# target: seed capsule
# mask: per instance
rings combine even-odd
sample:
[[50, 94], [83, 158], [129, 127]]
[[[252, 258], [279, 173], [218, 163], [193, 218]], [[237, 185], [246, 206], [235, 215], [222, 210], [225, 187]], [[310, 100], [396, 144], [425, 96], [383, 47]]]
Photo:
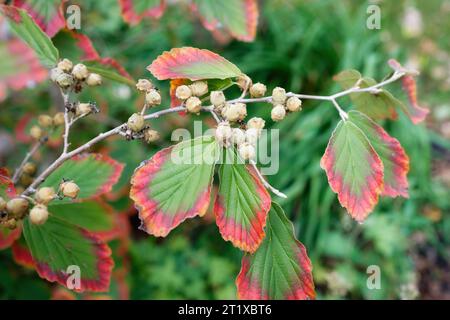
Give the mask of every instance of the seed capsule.
[[177, 87], [176, 90], [175, 94], [177, 98], [184, 101], [185, 100], [186, 100], [192, 96], [192, 92], [188, 85], [181, 85]]
[[259, 137], [260, 136], [260, 132], [259, 129], [252, 128], [245, 130], [245, 140], [252, 145], [256, 145]]
[[56, 68], [51, 69], [50, 72], [50, 77], [51, 81], [56, 82], [57, 82], [58, 77], [63, 74], [64, 74], [63, 70], [60, 70], [62, 69], [56, 67]]
[[208, 87], [207, 82], [203, 81], [195, 81], [189, 86], [193, 95], [199, 97], [205, 95], [208, 91]]
[[98, 74], [94, 73], [90, 73], [86, 79], [86, 84], [89, 86], [98, 86], [102, 84], [102, 77]]
[[78, 196], [80, 189], [77, 184], [72, 181], [65, 181], [60, 184], [60, 191], [63, 195], [63, 196], [74, 199], [75, 198]]
[[86, 115], [92, 112], [93, 110], [92, 105], [89, 103], [78, 103], [77, 107], [76, 105], [76, 110], [75, 112], [77, 116]]
[[83, 81], [84, 80], [88, 77], [89, 73], [88, 69], [87, 68], [84, 64], [79, 63], [74, 66], [72, 70], [72, 74], [75, 78], [75, 79]]
[[42, 204], [36, 204], [31, 210], [29, 215], [31, 223], [35, 224], [36, 225], [41, 225], [45, 223], [47, 221], [49, 214], [48, 210], [46, 206]]
[[144, 139], [147, 143], [151, 143], [155, 141], [159, 140], [160, 136], [158, 132], [156, 130], [150, 129], [146, 129], [144, 133]]
[[272, 109], [271, 114], [271, 116], [272, 120], [277, 122], [283, 120], [286, 114], [286, 111], [283, 105], [277, 105]]
[[17, 220], [13, 218], [8, 220], [4, 223], [5, 227], [9, 229], [9, 230], [13, 230], [17, 228]]
[[20, 177], [20, 184], [23, 186], [28, 187], [33, 181], [34, 180], [29, 174], [23, 173]]
[[51, 201], [56, 197], [56, 193], [54, 189], [51, 187], [42, 187], [37, 191], [35, 195], [35, 199], [38, 203], [47, 204]]
[[230, 144], [230, 140], [232, 137], [233, 132], [228, 122], [220, 122], [217, 127], [215, 131], [215, 136], [216, 140], [220, 145], [228, 147]]
[[143, 92], [147, 92], [154, 88], [153, 84], [149, 80], [145, 79], [139, 79], [136, 85], [137, 90]]
[[64, 72], [68, 73], [72, 70], [73, 66], [73, 62], [68, 59], [64, 59], [58, 63], [57, 67]]
[[61, 126], [65, 124], [64, 115], [64, 113], [63, 112], [59, 112], [55, 114], [53, 118], [53, 122], [55, 126]]
[[8, 201], [6, 205], [6, 209], [10, 216], [11, 216], [18, 219], [22, 218], [28, 209], [29, 205], [29, 202], [25, 199], [21, 198], [17, 197], [19, 198], [14, 198]]
[[299, 98], [295, 97], [291, 97], [287, 100], [286, 104], [286, 108], [291, 112], [296, 112], [301, 110], [302, 101]]
[[256, 129], [261, 130], [263, 129], [265, 125], [265, 121], [261, 118], [257, 117], [252, 117], [247, 123], [247, 128], [250, 129]]
[[191, 113], [198, 114], [201, 110], [201, 101], [198, 97], [194, 96], [193, 96], [189, 98], [185, 101], [187, 111]]
[[212, 91], [210, 94], [210, 100], [211, 104], [217, 107], [224, 105], [226, 101], [225, 95], [224, 95], [223, 91]]
[[135, 132], [139, 132], [140, 131], [144, 128], [145, 122], [143, 115], [136, 113], [134, 113], [128, 120], [127, 125], [129, 129]]
[[158, 105], [161, 103], [161, 96], [157, 89], [152, 89], [146, 93], [146, 97], [145, 98], [146, 102], [149, 106], [153, 106]]
[[42, 129], [39, 126], [35, 125], [30, 128], [30, 134], [33, 139], [38, 140], [44, 135], [44, 133]]
[[247, 142], [241, 144], [238, 149], [239, 155], [245, 160], [254, 159], [256, 154], [255, 147], [251, 144]]
[[251, 78], [244, 74], [243, 74], [237, 77], [237, 84], [240, 89], [244, 91], [244, 90], [248, 90], [252, 85], [252, 81]]
[[258, 83], [253, 84], [250, 89], [250, 95], [255, 98], [259, 98], [264, 96], [266, 93], [267, 88], [266, 87], [264, 84], [258, 82]]
[[244, 120], [247, 114], [247, 112], [246, 105], [242, 103], [236, 103], [228, 105], [228, 106], [224, 112], [224, 116], [228, 121], [233, 122], [240, 120]]
[[38, 118], [38, 122], [41, 127], [48, 128], [52, 126], [53, 124], [53, 118], [48, 115], [40, 115]]
[[61, 88], [65, 89], [73, 85], [74, 81], [73, 77], [70, 74], [62, 73], [58, 75], [56, 79], [56, 82]]
[[280, 104], [284, 104], [286, 100], [286, 90], [280, 87], [277, 87], [273, 89], [272, 94], [272, 100], [274, 105]]
[[238, 146], [245, 142], [245, 133], [242, 129], [238, 128], [233, 128], [232, 130], [232, 134], [231, 141], [232, 143]]
[[6, 204], [7, 204], [5, 200], [1, 197], [0, 198], [0, 211], [2, 211], [6, 210]]
[[35, 164], [31, 162], [27, 162], [23, 167], [22, 171], [26, 174], [33, 175], [36, 171], [36, 166]]

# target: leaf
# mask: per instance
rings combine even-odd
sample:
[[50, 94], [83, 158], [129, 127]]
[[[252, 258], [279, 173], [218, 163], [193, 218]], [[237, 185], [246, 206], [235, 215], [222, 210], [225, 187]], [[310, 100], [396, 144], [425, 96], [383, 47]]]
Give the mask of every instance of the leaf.
[[0, 226], [0, 250], [2, 250], [10, 247], [21, 235], [21, 228], [17, 228], [13, 230], [11, 230], [7, 229], [2, 226]]
[[[360, 93], [353, 93], [349, 95], [356, 108], [370, 117], [374, 119], [387, 119], [395, 120], [398, 116], [396, 108], [402, 104], [399, 100], [392, 96], [392, 94], [382, 88], [381, 91], [377, 93], [364, 92]], [[347, 70], [340, 73], [334, 77], [334, 80], [338, 82], [345, 90], [352, 88], [358, 83], [360, 88], [365, 88], [378, 84], [374, 79], [366, 77], [363, 78], [359, 72], [355, 70]]]
[[34, 22], [25, 10], [10, 6], [4, 5], [0, 5], [0, 10], [7, 18], [11, 27], [19, 37], [29, 45], [35, 52], [44, 67], [51, 68], [57, 64], [59, 57], [58, 51], [49, 38]]
[[351, 111], [348, 113], [350, 122], [351, 121], [362, 130], [367, 137], [369, 141], [382, 161], [384, 169], [384, 190], [380, 195], [394, 197], [401, 196], [407, 198], [408, 196], [408, 185], [407, 174], [409, 170], [409, 159], [398, 140], [388, 135], [388, 133], [380, 126], [362, 113], [355, 111]]
[[184, 47], [173, 49], [165, 52], [156, 59], [147, 68], [158, 80], [175, 79], [187, 79], [191, 80], [210, 79], [224, 79], [236, 77], [242, 74], [238, 67], [219, 55], [208, 50], [204, 49], [199, 49], [191, 47]]
[[383, 191], [383, 164], [380, 158], [362, 131], [351, 121], [348, 120], [344, 122], [340, 121], [333, 133], [321, 161], [320, 165], [326, 172], [331, 189], [338, 194], [338, 198], [342, 206], [346, 208], [350, 215], [359, 222], [363, 221], [373, 209], [378, 201], [379, 194]]
[[195, 7], [199, 14], [204, 27], [209, 31], [222, 30], [229, 33], [235, 38], [242, 41], [250, 42], [254, 40], [256, 35], [259, 13], [257, 0], [233, 0], [221, 1], [199, 0], [194, 0]]
[[17, 241], [13, 243], [11, 248], [12, 250], [12, 255], [15, 262], [16, 263], [21, 266], [26, 268], [33, 269], [36, 267], [35, 263], [28, 248], [25, 243], [24, 244], [22, 239], [21, 238], [22, 241]]
[[119, 0], [122, 16], [124, 21], [132, 25], [138, 24], [142, 19], [147, 17], [156, 19], [161, 17], [165, 10], [166, 6], [166, 2], [163, 0]]
[[24, 220], [24, 234], [26, 241], [36, 265], [36, 269], [40, 277], [44, 278], [51, 282], [56, 282], [68, 288], [67, 282], [71, 283], [68, 278], [71, 276], [69, 266], [78, 266], [80, 269], [80, 288], [75, 290], [80, 292], [87, 291], [108, 291], [113, 265], [110, 248], [96, 236], [83, 229], [65, 221], [51, 214], [45, 224], [41, 225], [37, 225], [31, 224], [28, 218]]
[[135, 81], [129, 77], [117, 72], [117, 68], [123, 68], [115, 60], [108, 58], [104, 58], [96, 62], [86, 62], [85, 64], [90, 72], [96, 73], [102, 76], [103, 78], [108, 79], [113, 81], [135, 87]]
[[293, 225], [287, 218], [282, 209], [278, 204], [273, 202], [268, 215], [266, 230], [267, 235], [256, 252], [253, 255], [245, 254], [242, 260], [242, 265], [241, 270], [236, 280], [238, 299], [264, 300], [273, 299], [315, 299], [315, 294], [312, 273], [312, 267], [305, 248], [295, 237]]
[[103, 194], [111, 191], [112, 187], [119, 179], [123, 169], [123, 164], [119, 163], [113, 159], [106, 155], [93, 153], [91, 154], [86, 153], [74, 157], [66, 161], [46, 179], [42, 186], [49, 186], [54, 187], [56, 191], [63, 179], [72, 180], [79, 186], [80, 190], [78, 197], [78, 199], [94, 198]]
[[44, 0], [46, 1], [38, 0], [13, 0], [12, 3], [13, 6], [21, 8], [27, 11], [31, 16], [35, 22], [49, 37], [53, 37], [59, 30], [65, 27], [65, 21], [63, 11], [63, 7], [66, 0]]
[[247, 252], [253, 252], [257, 249], [264, 237], [264, 228], [271, 201], [270, 196], [251, 166], [247, 166], [243, 163], [239, 163], [233, 150], [229, 149], [225, 149], [225, 162], [221, 166], [219, 171], [220, 185], [216, 201], [214, 207], [214, 212], [219, 230], [224, 240], [231, 241], [233, 245]]
[[157, 152], [151, 159], [142, 163], [136, 170], [131, 180], [130, 198], [134, 201], [142, 223], [140, 228], [150, 234], [160, 237], [164, 237], [173, 229], [186, 219], [204, 215], [209, 206], [213, 174], [218, 155], [218, 145], [212, 137], [206, 136], [186, 141]]

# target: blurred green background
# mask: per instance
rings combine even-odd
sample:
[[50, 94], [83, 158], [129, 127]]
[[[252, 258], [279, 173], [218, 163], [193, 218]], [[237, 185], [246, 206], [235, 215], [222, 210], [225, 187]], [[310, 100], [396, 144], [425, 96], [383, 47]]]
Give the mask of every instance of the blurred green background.
[[[70, 1], [82, 7], [82, 32], [89, 35], [101, 55], [117, 58], [134, 78], [152, 77], [145, 69], [159, 54], [174, 47], [193, 46], [217, 52], [236, 64], [255, 81], [263, 82], [270, 88], [282, 86], [291, 91], [313, 94], [328, 94], [341, 90], [332, 80], [333, 75], [344, 69], [355, 68], [366, 76], [381, 80], [389, 71], [387, 59], [395, 58], [422, 71], [418, 81], [419, 102], [432, 110], [426, 123], [416, 126], [401, 114], [398, 122], [387, 121], [383, 124], [390, 134], [399, 139], [411, 160], [409, 199], [383, 199], [363, 225], [353, 222], [339, 204], [318, 164], [332, 131], [338, 121], [338, 116], [331, 104], [305, 101], [302, 113], [292, 114], [279, 125], [267, 120], [268, 125], [280, 129], [280, 172], [268, 178], [272, 184], [288, 195], [288, 199], [277, 199], [293, 222], [298, 237], [306, 246], [313, 265], [313, 273], [319, 299], [450, 299], [450, 58], [448, 53], [450, 49], [450, 1], [431, 0], [375, 1], [381, 9], [381, 30], [369, 30], [366, 26], [368, 1], [260, 0], [260, 15], [257, 38], [252, 44], [235, 41], [220, 45], [181, 5], [171, 5], [159, 21], [147, 20], [132, 28], [123, 22], [116, 0], [97, 1]], [[130, 299], [235, 299], [235, 278], [239, 272], [241, 253], [221, 239], [211, 215], [187, 221], [164, 239], [154, 239], [137, 230], [138, 220], [134, 214], [130, 214], [133, 231], [126, 256], [127, 270], [125, 277]], [[96, 100], [103, 110], [101, 120], [90, 119], [81, 124], [74, 143], [80, 142], [118, 121], [124, 121], [142, 102], [136, 93], [121, 85], [109, 84], [101, 88], [83, 93], [86, 99]], [[9, 250], [0, 251], [0, 299], [51, 298], [54, 288], [34, 273], [13, 264]], [[190, 127], [192, 119], [174, 115], [151, 122], [164, 136], [158, 146], [149, 147], [137, 142], [111, 141], [101, 146], [109, 149], [113, 157], [127, 164], [124, 175], [116, 189], [126, 185], [135, 166], [169, 143], [171, 130], [180, 126]], [[12, 128], [24, 111], [39, 115], [53, 105], [47, 82], [35, 88], [16, 93], [1, 105], [0, 122], [5, 129]], [[381, 269], [381, 290], [368, 290], [366, 268], [375, 264]], [[14, 155], [2, 160], [13, 168], [27, 149], [23, 146], [15, 146]], [[248, 113], [270, 119], [270, 109], [255, 104]], [[118, 211], [128, 210], [130, 204], [125, 196], [111, 202]], [[160, 82], [159, 86], [168, 102], [168, 82]], [[398, 83], [390, 86], [398, 97], [405, 98]], [[110, 297], [119, 299], [118, 289], [113, 282]], [[44, 162], [56, 155], [52, 149], [41, 157]], [[350, 100], [340, 102], [346, 108], [351, 107]]]

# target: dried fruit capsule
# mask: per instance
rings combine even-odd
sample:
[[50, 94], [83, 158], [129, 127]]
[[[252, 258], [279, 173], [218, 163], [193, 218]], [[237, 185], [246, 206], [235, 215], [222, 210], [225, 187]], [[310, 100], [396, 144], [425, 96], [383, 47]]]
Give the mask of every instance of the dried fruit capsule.
[[6, 205], [6, 209], [11, 217], [19, 219], [23, 217], [28, 209], [29, 205], [29, 202], [25, 199], [18, 197], [19, 198], [14, 198], [8, 201]]
[[284, 104], [286, 100], [286, 90], [280, 87], [277, 87], [273, 89], [272, 94], [272, 100], [274, 104], [275, 105], [280, 104]]
[[302, 101], [299, 98], [295, 97], [289, 97], [286, 103], [286, 108], [291, 112], [295, 112], [301, 110]]
[[261, 118], [257, 117], [252, 117], [247, 123], [247, 128], [250, 129], [256, 129], [261, 130], [263, 129], [265, 125], [265, 121]]
[[224, 117], [229, 121], [234, 122], [240, 120], [244, 120], [247, 114], [247, 112], [246, 105], [242, 103], [236, 103], [228, 105], [228, 106], [224, 112]]
[[61, 88], [65, 89], [73, 85], [74, 81], [73, 77], [70, 74], [62, 73], [56, 77], [56, 82]]
[[242, 129], [238, 128], [233, 128], [232, 130], [232, 134], [231, 141], [232, 143], [238, 146], [245, 142], [245, 133]]
[[53, 118], [48, 115], [40, 115], [38, 118], [38, 122], [41, 127], [47, 128], [52, 126], [53, 124]]
[[27, 187], [32, 183], [34, 179], [29, 175], [24, 173], [20, 177], [20, 183], [22, 186], [26, 186]]
[[102, 84], [102, 78], [99, 74], [95, 73], [90, 73], [86, 79], [86, 84], [89, 86], [98, 86]]
[[189, 86], [193, 95], [199, 97], [205, 95], [208, 91], [208, 87], [207, 82], [203, 81], [195, 81]]
[[75, 79], [83, 81], [84, 80], [88, 77], [89, 73], [88, 69], [87, 68], [84, 64], [79, 63], [74, 66], [72, 70], [72, 74], [75, 78]]
[[80, 189], [77, 184], [72, 181], [66, 181], [61, 183], [59, 189], [63, 196], [74, 199], [75, 198], [78, 196]]
[[56, 197], [56, 193], [54, 189], [51, 187], [43, 187], [38, 190], [37, 191], [35, 195], [35, 199], [38, 203], [47, 204], [51, 201]]
[[176, 90], [175, 94], [178, 99], [182, 100], [186, 100], [192, 96], [192, 92], [188, 85], [181, 85], [177, 87]]
[[6, 210], [6, 204], [7, 204], [5, 200], [1, 197], [0, 198], [0, 211], [2, 211]]
[[128, 120], [127, 125], [129, 129], [135, 132], [139, 132], [140, 131], [144, 128], [145, 122], [144, 116], [138, 113], [133, 113]]
[[258, 83], [253, 84], [250, 89], [250, 95], [255, 98], [259, 98], [264, 96], [266, 93], [267, 88], [266, 87], [264, 84], [258, 82]]
[[49, 214], [48, 210], [46, 206], [42, 204], [36, 204], [30, 211], [29, 217], [32, 224], [38, 225], [42, 225], [43, 224], [47, 221]]
[[252, 82], [251, 78], [244, 74], [243, 74], [237, 77], [237, 84], [241, 90], [247, 90], [252, 86]]
[[86, 115], [92, 112], [93, 109], [91, 104], [89, 103], [78, 103], [76, 107], [76, 111], [75, 112], [77, 116]]
[[161, 103], [161, 96], [157, 89], [150, 89], [146, 94], [145, 100], [147, 104], [151, 106], [158, 105]]
[[185, 103], [186, 107], [186, 108], [188, 112], [198, 114], [201, 110], [201, 101], [198, 97], [194, 96], [188, 98]]
[[210, 100], [211, 104], [217, 107], [220, 106], [224, 105], [226, 101], [225, 95], [224, 95], [223, 91], [212, 91], [210, 94]]
[[239, 155], [245, 160], [254, 159], [256, 154], [255, 147], [251, 144], [247, 142], [241, 144], [238, 149]]
[[11, 230], [13, 230], [17, 228], [17, 220], [13, 218], [8, 220], [4, 223], [4, 224], [6, 228], [7, 228]]
[[65, 72], [59, 68], [56, 67], [50, 70], [50, 77], [51, 81], [56, 82], [57, 82], [58, 77]]
[[217, 142], [221, 145], [227, 146], [227, 148], [230, 144], [230, 140], [232, 137], [233, 133], [229, 123], [225, 121], [219, 123], [215, 131], [215, 137]]
[[73, 66], [73, 62], [68, 59], [64, 59], [58, 63], [57, 66], [58, 68], [64, 72], [68, 73], [72, 70]]
[[260, 135], [260, 130], [258, 129], [252, 128], [245, 130], [245, 138], [246, 142], [251, 143], [249, 144], [256, 145], [257, 143], [257, 141]]
[[56, 126], [60, 126], [65, 124], [64, 114], [63, 112], [59, 112], [55, 114], [53, 118], [53, 124]]
[[144, 133], [144, 139], [147, 143], [151, 143], [155, 141], [159, 140], [160, 136], [158, 132], [156, 130], [150, 129], [146, 129]]
[[283, 120], [286, 114], [286, 111], [283, 105], [278, 105], [274, 106], [271, 112], [271, 117], [273, 121], [279, 121]]
[[30, 128], [30, 134], [33, 139], [38, 140], [44, 135], [44, 133], [42, 129], [39, 126], [35, 125]]
[[33, 175], [36, 171], [36, 166], [35, 164], [31, 162], [27, 162], [23, 167], [22, 171], [26, 174]]
[[137, 90], [141, 91], [142, 92], [147, 92], [154, 88], [152, 83], [149, 80], [145, 79], [139, 79], [136, 85]]

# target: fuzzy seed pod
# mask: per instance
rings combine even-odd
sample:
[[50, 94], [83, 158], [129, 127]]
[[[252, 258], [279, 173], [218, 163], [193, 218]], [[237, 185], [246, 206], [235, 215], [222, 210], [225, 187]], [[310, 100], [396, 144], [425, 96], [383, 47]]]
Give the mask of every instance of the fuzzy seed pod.
[[80, 190], [80, 189], [77, 184], [72, 181], [65, 181], [60, 184], [59, 189], [63, 196], [74, 199], [75, 198], [77, 197]]
[[247, 90], [252, 86], [252, 82], [251, 78], [244, 74], [238, 76], [236, 81], [238, 86], [242, 91]]
[[219, 123], [215, 131], [215, 136], [216, 140], [220, 145], [228, 147], [230, 144], [230, 140], [232, 137], [233, 132], [228, 122], [224, 121]]
[[91, 104], [89, 103], [78, 103], [77, 107], [76, 105], [76, 110], [75, 112], [77, 116], [86, 115], [92, 112], [93, 109]]
[[35, 164], [31, 162], [27, 162], [23, 167], [22, 171], [26, 174], [33, 175], [36, 171], [36, 166]]
[[152, 89], [146, 93], [145, 100], [148, 105], [151, 106], [159, 105], [161, 102], [161, 96], [157, 89]]
[[88, 69], [87, 68], [84, 64], [79, 63], [74, 66], [72, 70], [72, 75], [73, 75], [75, 79], [83, 81], [84, 80], [88, 77], [89, 73]]
[[258, 139], [260, 135], [260, 130], [258, 129], [252, 128], [245, 130], [245, 138], [246, 142], [247, 142], [254, 146], [257, 144]]
[[73, 77], [70, 74], [62, 73], [56, 77], [56, 82], [61, 88], [65, 89], [73, 85], [74, 81]]
[[241, 144], [238, 149], [239, 154], [243, 160], [245, 160], [254, 159], [256, 154], [255, 147], [251, 144], [247, 142], [246, 142], [242, 144]]
[[272, 94], [272, 100], [274, 105], [280, 104], [284, 104], [286, 100], [286, 90], [280, 87], [277, 87], [273, 89]]
[[220, 113], [222, 117], [226, 118], [226, 114], [229, 108], [230, 108], [230, 104], [226, 103], [225, 103], [223, 107], [221, 107]]
[[193, 95], [199, 97], [205, 95], [208, 91], [208, 86], [206, 81], [195, 81], [189, 86]]
[[44, 133], [42, 129], [39, 126], [35, 125], [30, 128], [30, 134], [33, 139], [38, 140], [44, 135]]
[[43, 224], [47, 221], [49, 214], [48, 210], [46, 206], [42, 204], [36, 204], [30, 211], [29, 217], [32, 224], [38, 225], [42, 225]]
[[61, 126], [65, 124], [64, 114], [63, 112], [59, 112], [55, 114], [53, 118], [53, 124], [56, 126]]
[[38, 122], [41, 127], [48, 128], [52, 126], [53, 124], [53, 118], [48, 115], [40, 115], [38, 118]]
[[191, 113], [198, 114], [201, 110], [201, 101], [198, 97], [194, 96], [188, 98], [185, 103], [187, 111]]
[[6, 204], [7, 204], [5, 200], [1, 197], [0, 198], [0, 212], [3, 211], [7, 210], [6, 209]]
[[175, 94], [177, 98], [184, 101], [185, 100], [186, 100], [192, 96], [192, 92], [188, 85], [181, 85], [177, 87], [176, 90]]
[[302, 101], [299, 98], [295, 97], [289, 97], [286, 103], [286, 107], [288, 111], [292, 112], [296, 112], [301, 110]]
[[245, 142], [245, 133], [242, 129], [238, 128], [233, 128], [232, 130], [232, 134], [231, 141], [232, 143], [238, 146]]
[[51, 81], [56, 82], [57, 82], [58, 77], [63, 74], [64, 74], [63, 70], [60, 70], [62, 69], [56, 67], [56, 68], [51, 69], [50, 72], [50, 77]]
[[228, 121], [233, 122], [240, 120], [244, 120], [247, 114], [247, 112], [246, 105], [242, 103], [237, 103], [233, 104], [230, 104], [226, 109], [224, 116]]
[[212, 91], [210, 94], [210, 100], [211, 104], [217, 107], [224, 105], [226, 101], [225, 95], [224, 95], [223, 91]]
[[89, 86], [98, 86], [102, 84], [102, 78], [99, 74], [95, 73], [90, 73], [86, 79], [86, 84]]
[[274, 106], [271, 112], [271, 117], [273, 121], [277, 122], [283, 120], [286, 114], [286, 111], [283, 105], [278, 105]]
[[43, 187], [38, 190], [37, 191], [35, 195], [35, 199], [38, 203], [47, 204], [51, 201], [56, 197], [56, 194], [55, 190], [51, 187]]
[[13, 218], [8, 220], [4, 223], [5, 227], [9, 229], [9, 230], [13, 230], [17, 228], [17, 220]]
[[25, 174], [25, 173], [20, 176], [20, 183], [22, 186], [26, 186], [26, 187], [30, 185], [34, 180], [29, 174]]
[[139, 91], [143, 92], [147, 92], [154, 88], [153, 84], [149, 80], [145, 79], [139, 79], [137, 83], [136, 84], [136, 89]]
[[127, 125], [129, 129], [135, 132], [139, 132], [140, 131], [144, 128], [145, 122], [144, 116], [138, 113], [133, 113], [128, 120]]
[[262, 118], [256, 117], [252, 117], [247, 123], [247, 128], [250, 129], [256, 129], [260, 131], [264, 128], [265, 124], [265, 122]]
[[64, 59], [58, 63], [57, 66], [58, 68], [64, 72], [68, 73], [72, 71], [73, 65], [72, 61], [71, 61], [68, 59]]
[[22, 218], [25, 214], [29, 207], [29, 202], [25, 199], [21, 198], [17, 197], [19, 198], [14, 198], [8, 201], [6, 205], [6, 209], [10, 216], [11, 216], [18, 219]]
[[258, 98], [263, 97], [266, 93], [267, 89], [265, 85], [261, 83], [258, 82], [258, 83], [253, 84], [250, 89], [250, 93], [251, 97]]
[[144, 139], [147, 143], [151, 143], [156, 141], [159, 140], [160, 136], [158, 132], [158, 131], [151, 129], [146, 129], [144, 133]]

